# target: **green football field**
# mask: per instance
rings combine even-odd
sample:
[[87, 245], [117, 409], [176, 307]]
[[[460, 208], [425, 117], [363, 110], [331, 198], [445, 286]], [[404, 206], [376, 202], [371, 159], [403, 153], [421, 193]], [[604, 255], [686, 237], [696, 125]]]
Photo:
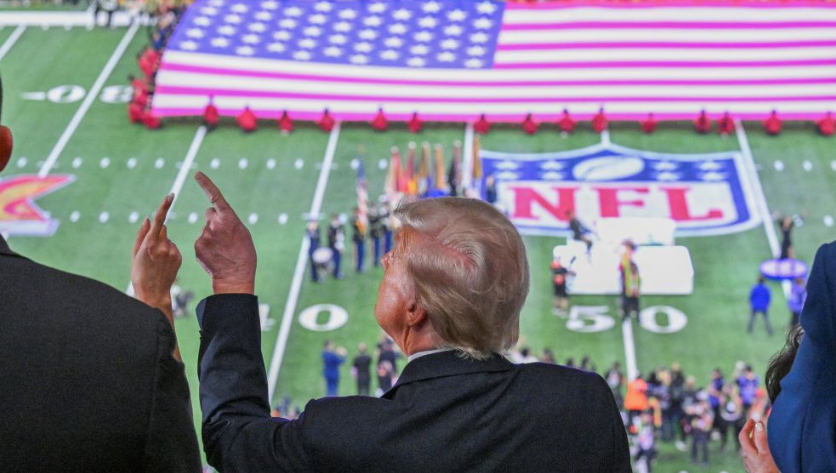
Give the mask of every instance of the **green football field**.
[[[194, 121], [170, 122], [159, 132], [128, 124], [125, 103], [127, 75], [137, 70], [134, 59], [146, 42], [144, 29], [97, 30], [29, 27], [20, 35], [7, 27], [0, 29], [0, 65], [5, 89], [3, 119], [15, 133], [15, 152], [3, 180], [19, 175], [73, 175], [73, 182], [37, 199], [37, 205], [61, 223], [53, 237], [10, 237], [11, 248], [39, 262], [100, 280], [121, 290], [128, 288], [132, 242], [142, 217], [151, 213], [168, 192], [178, 192], [169, 223], [169, 234], [185, 257], [178, 284], [200, 299], [210, 294], [209, 279], [193, 258], [192, 244], [200, 232], [207, 200], [190, 176], [197, 168], [212, 177], [251, 230], [260, 256], [256, 290], [268, 313], [268, 325], [261, 335], [265, 362], [275, 380], [274, 402], [286, 397], [302, 407], [310, 399], [324, 395], [320, 351], [327, 338], [355, 353], [358, 342], [373, 345], [382, 337], [372, 313], [382, 269], [372, 268], [361, 275], [352, 270], [353, 247], [344, 254], [344, 279], [312, 284], [301, 248], [308, 213], [350, 213], [356, 198], [353, 160], [362, 144], [370, 197], [382, 195], [391, 146], [405, 148], [410, 140], [441, 143], [449, 159], [454, 140], [465, 140], [465, 125], [430, 124], [417, 137], [398, 124], [385, 133], [375, 133], [365, 124], [343, 124], [329, 135], [310, 124], [297, 123], [295, 132], [283, 137], [273, 123], [263, 122], [259, 131], [246, 136], [230, 123], [205, 135]], [[619, 322], [604, 332], [584, 333], [567, 329], [568, 319], [553, 316], [549, 266], [552, 250], [563, 238], [526, 237], [532, 272], [532, 288], [520, 322], [524, 344], [538, 353], [551, 347], [559, 361], [590, 356], [600, 372], [617, 360], [624, 366], [633, 351], [637, 368], [643, 372], [677, 361], [704, 386], [715, 365], [729, 374], [738, 359], [752, 364], [762, 377], [769, 357], [780, 348], [789, 316], [780, 285], [773, 284], [772, 322], [779, 333], [769, 338], [760, 323], [752, 336], [746, 334], [748, 290], [757, 276], [759, 263], [777, 249], [771, 222], [747, 231], [723, 236], [679, 238], [676, 243], [689, 247], [695, 270], [695, 292], [689, 296], [643, 298], [642, 306], [670, 306], [687, 315], [687, 326], [675, 333], [659, 333], [634, 320], [627, 335]], [[836, 189], [836, 153], [833, 140], [817, 136], [809, 124], [789, 124], [779, 138], [765, 136], [758, 123], [743, 123], [747, 137], [696, 136], [687, 123], [661, 125], [655, 135], [643, 135], [636, 124], [613, 124], [610, 135], [611, 142], [636, 149], [675, 153], [702, 153], [741, 150], [762, 210], [804, 214], [804, 223], [794, 234], [797, 256], [810, 263], [818, 245], [834, 239], [833, 218]], [[527, 136], [516, 126], [497, 127], [481, 140], [483, 149], [512, 152], [572, 151], [601, 141], [585, 124], [575, 134], [563, 139], [552, 125], [544, 125], [537, 135]], [[199, 331], [194, 315], [176, 321], [180, 346], [191, 385], [197, 428], [200, 422], [196, 372]], [[316, 331], [303, 327], [298, 318], [306, 309], [325, 303], [344, 309], [349, 321], [333, 330]], [[693, 471], [687, 456], [662, 443], [656, 472]], [[615, 297], [573, 297], [572, 305], [600, 307], [597, 317], [617, 317]], [[743, 472], [736, 454], [714, 454], [709, 471]], [[340, 388], [342, 396], [354, 393], [347, 363]], [[311, 319], [322, 327], [330, 322], [327, 310]], [[668, 322], [659, 314], [656, 324], [664, 329]]]

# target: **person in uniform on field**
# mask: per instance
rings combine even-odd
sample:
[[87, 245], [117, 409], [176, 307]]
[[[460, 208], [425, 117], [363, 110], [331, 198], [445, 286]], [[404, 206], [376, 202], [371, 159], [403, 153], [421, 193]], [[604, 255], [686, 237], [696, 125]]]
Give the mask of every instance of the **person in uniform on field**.
[[331, 222], [328, 228], [328, 235], [327, 233], [329, 247], [332, 251], [333, 264], [334, 264], [333, 274], [335, 279], [342, 279], [341, 264], [342, 253], [344, 252], [345, 246], [345, 233], [344, 226], [338, 214], [332, 214]]
[[318, 271], [317, 264], [314, 260], [314, 254], [319, 247], [320, 243], [320, 236], [319, 225], [316, 220], [310, 220], [307, 225], [306, 230], [306, 237], [309, 241], [309, 248], [308, 250], [309, 260], [311, 267], [311, 275], [312, 281], [316, 283], [320, 282]]
[[554, 312], [558, 315], [565, 315], [569, 307], [567, 287], [567, 279], [568, 275], [575, 274], [563, 265], [560, 257], [555, 257], [551, 265], [552, 279], [554, 290]]
[[626, 319], [634, 314], [638, 318], [640, 307], [639, 303], [641, 279], [639, 272], [639, 268], [633, 260], [633, 255], [636, 248], [635, 244], [631, 242], [626, 242], [620, 267], [622, 286], [622, 313], [623, 319]]
[[369, 214], [369, 235], [373, 243], [373, 263], [374, 267], [378, 267], [380, 264], [380, 260], [383, 254], [382, 252], [383, 224], [379, 209], [377, 203], [372, 202]]
[[353, 230], [353, 240], [355, 247], [356, 269], [357, 272], [364, 272], [365, 247], [365, 241], [367, 233], [366, 223], [360, 218], [359, 209], [355, 207], [354, 212], [354, 216], [352, 224]]

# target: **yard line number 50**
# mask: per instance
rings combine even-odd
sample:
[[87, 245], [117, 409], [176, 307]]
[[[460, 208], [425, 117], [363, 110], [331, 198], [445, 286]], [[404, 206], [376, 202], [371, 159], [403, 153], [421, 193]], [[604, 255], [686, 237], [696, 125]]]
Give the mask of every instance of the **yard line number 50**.
[[[580, 306], [576, 305], [571, 307], [566, 322], [566, 327], [570, 330], [583, 333], [595, 333], [612, 329], [616, 323], [615, 318], [607, 314], [610, 308], [609, 306]], [[681, 331], [688, 324], [688, 317], [681, 310], [668, 306], [652, 306], [641, 311], [639, 315], [639, 323], [641, 327], [650, 332], [662, 334], [667, 334]], [[665, 325], [659, 324], [659, 315], [663, 315], [668, 321]]]

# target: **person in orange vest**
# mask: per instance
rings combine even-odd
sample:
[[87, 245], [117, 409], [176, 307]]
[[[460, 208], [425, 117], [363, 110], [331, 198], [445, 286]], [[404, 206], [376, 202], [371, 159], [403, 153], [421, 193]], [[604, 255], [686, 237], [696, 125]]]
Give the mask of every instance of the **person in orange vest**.
[[240, 127], [245, 133], [249, 133], [255, 131], [257, 128], [257, 117], [248, 106], [237, 116], [237, 121]]
[[627, 391], [624, 402], [624, 408], [628, 413], [629, 422], [628, 426], [632, 427], [634, 418], [643, 412], [648, 409], [648, 405], [647, 392], [648, 386], [646, 382], [639, 372], [635, 378], [627, 383]]
[[727, 136], [733, 133], [735, 128], [733, 119], [731, 118], [730, 114], [727, 110], [722, 117], [718, 121], [718, 130], [719, 134], [723, 136]]
[[324, 131], [330, 133], [334, 127], [335, 121], [330, 114], [329, 109], [326, 108], [323, 113], [323, 116], [315, 123]]
[[564, 109], [562, 117], [558, 122], [558, 126], [561, 132], [567, 134], [571, 134], [574, 130], [576, 126], [577, 122], [571, 118], [568, 109]]
[[481, 134], [487, 134], [490, 130], [491, 124], [486, 118], [485, 114], [481, 114], [480, 118], [474, 123], [474, 132]]
[[711, 126], [711, 121], [707, 115], [706, 109], [703, 109], [698, 117], [693, 121], [695, 131], [700, 134], [706, 134], [710, 132]]
[[764, 120], [763, 125], [764, 129], [768, 135], [773, 136], [780, 134], [782, 127], [782, 121], [778, 116], [776, 110], [773, 110], [768, 118]]
[[641, 125], [642, 131], [646, 134], [652, 134], [655, 130], [657, 126], [658, 122], [654, 117], [653, 113], [649, 113], [646, 119], [640, 122], [640, 127]]
[[411, 133], [417, 134], [422, 130], [423, 124], [418, 116], [417, 112], [414, 112], [411, 119], [408, 123], [408, 128]]
[[205, 108], [202, 115], [203, 119], [203, 124], [210, 131], [214, 130], [217, 126], [219, 121], [219, 112], [217, 108], [213, 103], [212, 97], [210, 97], [209, 102]]
[[142, 120], [145, 126], [149, 129], [157, 129], [161, 128], [162, 124], [161, 119], [156, 115], [152, 111], [149, 106], [144, 112]]
[[825, 117], [821, 119], [816, 123], [819, 134], [823, 136], [833, 136], [836, 131], [836, 122], [832, 116], [832, 112], [828, 111]]
[[522, 124], [523, 130], [530, 135], [535, 134], [538, 128], [538, 125], [533, 118], [533, 116], [530, 112], [525, 118]]
[[388, 127], [388, 122], [383, 112], [383, 108], [379, 108], [377, 115], [372, 119], [371, 124], [372, 128], [379, 132], [385, 131]]
[[606, 130], [608, 125], [608, 121], [605, 115], [603, 106], [601, 107], [598, 112], [593, 118], [592, 122], [592, 126], [593, 130], [597, 133], [601, 133]]
[[141, 123], [143, 120], [144, 111], [144, 107], [135, 101], [131, 101], [128, 106], [128, 115], [130, 123]]
[[293, 122], [290, 118], [287, 111], [285, 109], [280, 117], [277, 122], [280, 131], [286, 134], [292, 132], [294, 128]]

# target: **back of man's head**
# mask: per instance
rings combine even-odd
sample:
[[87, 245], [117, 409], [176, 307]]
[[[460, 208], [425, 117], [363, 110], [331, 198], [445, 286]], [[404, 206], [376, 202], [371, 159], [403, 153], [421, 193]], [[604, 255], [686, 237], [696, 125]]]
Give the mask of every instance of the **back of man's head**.
[[9, 161], [11, 156], [13, 142], [11, 132], [7, 127], [3, 126], [2, 116], [3, 102], [3, 96], [2, 77], [0, 77], [0, 173], [5, 168]]
[[415, 286], [416, 302], [424, 307], [435, 331], [445, 346], [458, 349], [475, 358], [487, 358], [493, 353], [510, 350], [519, 339], [519, 316], [529, 290], [529, 269], [525, 248], [520, 234], [508, 218], [491, 205], [476, 199], [447, 197], [414, 202], [400, 206], [396, 211], [406, 233], [402, 239], [407, 260], [407, 270]]

